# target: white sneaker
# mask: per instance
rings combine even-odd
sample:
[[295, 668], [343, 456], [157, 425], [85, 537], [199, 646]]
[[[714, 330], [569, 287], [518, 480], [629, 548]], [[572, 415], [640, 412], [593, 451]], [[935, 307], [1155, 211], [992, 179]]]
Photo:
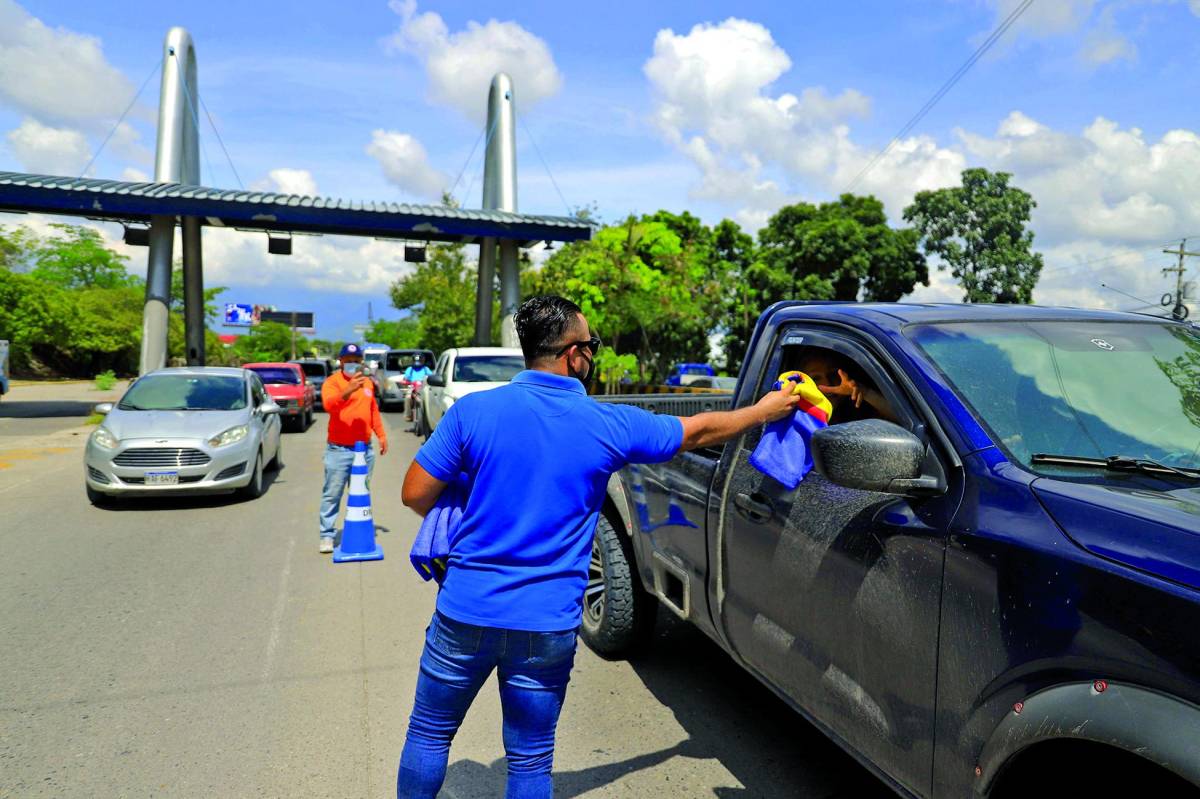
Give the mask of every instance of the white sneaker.
[[329, 537], [323, 537], [320, 539], [319, 552], [323, 554], [327, 554], [332, 553], [334, 548], [333, 543], [333, 539]]

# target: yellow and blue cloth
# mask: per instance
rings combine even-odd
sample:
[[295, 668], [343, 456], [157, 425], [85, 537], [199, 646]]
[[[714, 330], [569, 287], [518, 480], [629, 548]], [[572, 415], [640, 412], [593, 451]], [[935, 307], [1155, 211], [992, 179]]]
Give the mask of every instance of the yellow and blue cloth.
[[832, 415], [832, 405], [808, 375], [798, 370], [782, 373], [774, 386], [775, 390], [781, 389], [785, 383], [793, 384], [792, 393], [800, 397], [799, 407], [792, 415], [768, 424], [759, 443], [749, 458], [749, 463], [761, 472], [774, 479], [790, 490], [795, 488], [813, 468], [811, 441], [813, 433], [827, 426]]

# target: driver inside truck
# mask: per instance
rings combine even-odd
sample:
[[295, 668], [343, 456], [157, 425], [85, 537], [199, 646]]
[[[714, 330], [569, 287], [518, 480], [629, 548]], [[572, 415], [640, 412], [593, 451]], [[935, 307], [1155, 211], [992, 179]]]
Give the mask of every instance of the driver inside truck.
[[784, 369], [797, 369], [808, 375], [817, 384], [817, 388], [830, 400], [833, 410], [830, 420], [830, 424], [874, 418], [896, 423], [898, 420], [886, 398], [873, 383], [851, 359], [831, 350], [817, 347], [801, 347], [794, 357], [785, 357], [784, 361], [797, 365]]

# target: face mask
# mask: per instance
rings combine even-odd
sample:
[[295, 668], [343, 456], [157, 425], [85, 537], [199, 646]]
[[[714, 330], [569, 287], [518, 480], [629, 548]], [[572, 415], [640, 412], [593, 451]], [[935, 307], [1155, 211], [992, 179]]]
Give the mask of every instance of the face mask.
[[574, 370], [569, 360], [567, 366], [569, 376], [573, 377], [581, 382], [586, 389], [590, 387], [594, 373], [594, 365], [593, 361], [585, 357], [588, 362], [588, 369], [586, 373], [582, 375]]
[[362, 368], [362, 364], [350, 362], [352, 363], [346, 363], [342, 365], [342, 370], [347, 376], [352, 377], [359, 373]]

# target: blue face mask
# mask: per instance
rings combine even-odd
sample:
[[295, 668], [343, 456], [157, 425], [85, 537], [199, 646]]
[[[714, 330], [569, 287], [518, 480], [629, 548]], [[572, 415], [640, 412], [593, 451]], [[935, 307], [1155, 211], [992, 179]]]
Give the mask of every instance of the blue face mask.
[[342, 370], [347, 376], [352, 377], [358, 374], [362, 368], [362, 364], [351, 362], [342, 364]]

